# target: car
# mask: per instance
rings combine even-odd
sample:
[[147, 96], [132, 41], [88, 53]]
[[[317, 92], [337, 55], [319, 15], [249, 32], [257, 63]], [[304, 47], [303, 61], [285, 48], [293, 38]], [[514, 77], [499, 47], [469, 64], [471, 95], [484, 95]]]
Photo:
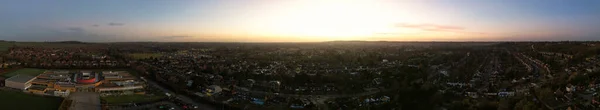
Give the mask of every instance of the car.
[[166, 110], [172, 108], [171, 106], [163, 104], [159, 104], [161, 105], [157, 105], [157, 108], [162, 110]]
[[157, 105], [157, 108], [161, 109], [166, 107], [167, 106], [160, 104], [162, 105]]

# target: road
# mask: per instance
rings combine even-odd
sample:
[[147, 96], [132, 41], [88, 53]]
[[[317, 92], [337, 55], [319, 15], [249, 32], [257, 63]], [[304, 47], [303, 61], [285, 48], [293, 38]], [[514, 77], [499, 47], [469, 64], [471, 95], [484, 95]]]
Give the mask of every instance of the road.
[[287, 94], [283, 94], [281, 93], [277, 94], [269, 92], [259, 91], [253, 91], [246, 88], [240, 87], [238, 87], [237, 90], [248, 92], [255, 94], [268, 95], [275, 95], [284, 97], [303, 98], [309, 99], [312, 103], [316, 104], [319, 110], [324, 110], [328, 109], [328, 105], [324, 102], [330, 99], [340, 98], [351, 97], [358, 97], [370, 95], [378, 93], [384, 91], [393, 90], [391, 89], [385, 89], [383, 90], [379, 89], [374, 91], [370, 91], [361, 93], [353, 94], [347, 94], [327, 95], [307, 95]]
[[183, 109], [176, 105], [178, 104], [171, 103], [173, 102], [161, 101], [163, 102], [158, 102], [150, 104], [148, 104], [137, 106], [128, 107], [118, 106], [109, 106], [108, 109], [111, 110], [139, 110], [158, 109], [157, 106], [162, 105], [169, 105], [167, 106], [172, 107], [176, 110], [181, 110]]
[[[540, 74], [540, 70], [547, 74], [548, 74], [551, 72], [546, 70], [548, 69], [541, 69], [540, 65], [536, 64], [534, 60], [529, 57], [522, 54], [519, 55], [527, 60], [526, 63], [531, 66], [533, 71], [531, 73], [535, 75], [541, 75], [538, 77], [545, 78], [543, 77], [545, 76]], [[552, 109], [552, 107], [546, 103], [546, 102], [539, 98], [535, 90], [535, 87], [531, 87], [533, 88], [530, 88], [530, 91], [535, 98], [539, 100], [538, 101], [548, 109]], [[540, 84], [540, 78], [535, 77], [534, 79], [537, 80], [533, 82], [538, 82], [538, 87], [544, 86], [542, 85], [545, 83], [541, 82]]]
[[190, 98], [186, 96], [182, 95], [176, 94], [173, 92], [169, 90], [164, 87], [160, 86], [157, 82], [150, 80], [145, 80], [148, 84], [154, 87], [159, 89], [165, 93], [169, 93], [170, 94], [177, 99], [178, 99], [185, 102], [186, 103], [193, 104], [197, 106], [203, 110], [216, 110], [216, 108], [210, 105], [200, 103], [196, 102]]
[[[383, 91], [392, 90], [390, 89], [385, 89], [383, 90], [379, 89], [379, 90], [360, 93], [356, 94], [328, 95], [307, 95], [287, 94], [278, 94], [278, 96], [289, 97], [301, 98], [305, 98], [309, 99], [314, 103], [318, 105], [326, 105], [325, 102], [326, 100], [331, 99], [349, 97], [353, 97], [370, 95]], [[190, 103], [196, 105], [200, 108], [204, 108], [201, 110], [216, 110], [216, 107], [213, 107], [209, 105], [205, 104], [198, 103], [194, 101], [190, 98], [186, 96], [176, 94], [173, 92], [161, 86], [154, 81], [150, 80], [145, 80], [148, 84], [157, 88], [166, 93], [170, 93], [170, 94], [174, 95], [174, 97], [187, 103]], [[239, 90], [257, 94], [270, 95], [274, 95], [276, 94], [268, 92], [260, 91], [252, 91], [246, 88], [237, 88], [237, 90]], [[320, 107], [320, 109], [325, 109], [328, 107], [324, 106], [326, 107]], [[148, 63], [142, 62], [146, 64]]]
[[[376, 91], [362, 92], [364, 93], [350, 94], [345, 94], [327, 95], [306, 95], [290, 94], [286, 94], [280, 93], [276, 96], [288, 97], [301, 98], [310, 98], [319, 97], [336, 98], [353, 97], [360, 96], [364, 96], [374, 94], [383, 91], [388, 91], [386, 90], [374, 90]], [[253, 91], [246, 88], [240, 87], [238, 87], [238, 91], [239, 90], [256, 94], [267, 95], [276, 95], [275, 93], [260, 91]]]
[[[143, 78], [140, 79], [142, 79], [148, 83], [150, 85], [154, 87], [159, 89], [165, 93], [168, 93], [172, 95], [172, 97], [176, 97], [175, 98], [185, 102], [186, 103], [193, 104], [204, 110], [216, 110], [216, 107], [213, 107], [213, 106], [201, 103], [199, 103], [186, 96], [177, 94], [175, 94], [175, 92], [169, 90], [164, 87], [163, 87], [156, 82], [152, 80], [148, 80]], [[146, 65], [150, 65], [154, 67], [154, 66], [145, 62], [140, 62]]]

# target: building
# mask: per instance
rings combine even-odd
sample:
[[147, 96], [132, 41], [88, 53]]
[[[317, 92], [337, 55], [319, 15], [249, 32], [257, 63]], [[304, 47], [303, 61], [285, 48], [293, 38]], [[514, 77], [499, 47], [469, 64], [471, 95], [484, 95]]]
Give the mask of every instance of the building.
[[125, 71], [106, 71], [102, 72], [86, 71], [46, 71], [46, 72], [37, 76], [34, 80], [30, 82], [30, 89], [26, 89], [31, 93], [65, 97], [72, 93], [79, 92], [98, 92], [101, 96], [114, 95], [139, 94], [145, 94], [145, 83], [140, 81], [134, 76]]
[[216, 85], [212, 85], [208, 87], [208, 92], [212, 94], [217, 94], [221, 92], [222, 90], [222, 88], [220, 86]]
[[45, 94], [47, 94], [60, 97], [68, 97], [70, 95], [70, 91], [68, 90], [63, 90], [65, 91], [59, 90], [50, 90]]
[[95, 92], [100, 93], [101, 96], [108, 95], [119, 95], [136, 94], [144, 94], [144, 86], [142, 85], [131, 85], [133, 86], [128, 86], [122, 87], [124, 86], [108, 87], [100, 87], [96, 88]]
[[48, 89], [46, 86], [34, 85], [32, 85], [26, 90], [34, 94], [44, 95], [45, 93]]
[[25, 90], [31, 86], [31, 82], [37, 77], [26, 75], [18, 74], [18, 75], [11, 77], [5, 80], [5, 86], [8, 87], [23, 90]]

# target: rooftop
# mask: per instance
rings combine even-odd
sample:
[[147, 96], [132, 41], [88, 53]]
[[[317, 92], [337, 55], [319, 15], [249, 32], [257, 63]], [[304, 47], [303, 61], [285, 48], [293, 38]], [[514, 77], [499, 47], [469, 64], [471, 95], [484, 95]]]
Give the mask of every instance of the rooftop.
[[47, 87], [47, 86], [33, 85], [28, 89], [33, 90], [44, 91]]
[[6, 81], [10, 81], [15, 82], [24, 83], [33, 79], [34, 78], [36, 77], [32, 76], [19, 74], [17, 75], [16, 75], [7, 79], [6, 80]]
[[49, 81], [45, 79], [36, 78], [36, 79], [32, 81], [35, 83], [46, 83]]

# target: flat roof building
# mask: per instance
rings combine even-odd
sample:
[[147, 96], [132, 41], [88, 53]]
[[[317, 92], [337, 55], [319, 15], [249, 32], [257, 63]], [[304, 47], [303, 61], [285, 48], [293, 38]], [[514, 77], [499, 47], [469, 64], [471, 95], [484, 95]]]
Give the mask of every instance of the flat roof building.
[[5, 86], [8, 87], [23, 90], [25, 90], [31, 86], [31, 82], [37, 77], [26, 75], [18, 74], [18, 75], [11, 77], [5, 80]]
[[[105, 71], [101, 72], [95, 71], [47, 71], [42, 74], [38, 75], [34, 80], [30, 82], [32, 86], [28, 90], [33, 93], [40, 93], [49, 95], [60, 96], [67, 96], [72, 92], [97, 92], [101, 95], [109, 95], [136, 94], [144, 94], [145, 89], [145, 83], [139, 81], [136, 77], [131, 75], [126, 71]], [[48, 89], [42, 89], [37, 86], [42, 86]]]

